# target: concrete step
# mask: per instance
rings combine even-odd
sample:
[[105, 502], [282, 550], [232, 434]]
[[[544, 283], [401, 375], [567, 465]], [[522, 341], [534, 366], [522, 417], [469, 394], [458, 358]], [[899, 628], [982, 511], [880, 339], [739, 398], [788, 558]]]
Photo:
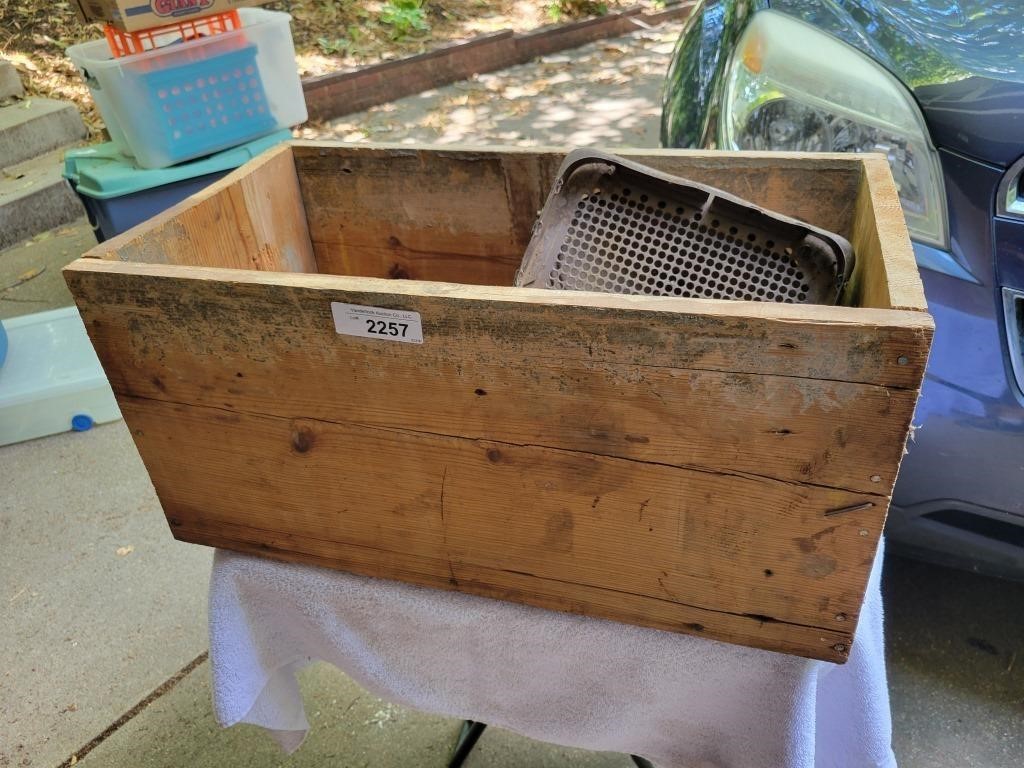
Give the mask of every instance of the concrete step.
[[0, 108], [0, 167], [8, 167], [39, 156], [55, 149], [72, 145], [86, 138], [87, 131], [79, 113], [72, 104], [55, 100], [35, 97]]
[[13, 97], [21, 97], [24, 93], [23, 87], [18, 72], [12, 63], [4, 59], [0, 59], [0, 102]]
[[63, 150], [57, 150], [26, 162], [3, 169], [0, 173], [0, 251], [36, 235], [85, 216], [84, 207], [68, 183], [61, 175]]

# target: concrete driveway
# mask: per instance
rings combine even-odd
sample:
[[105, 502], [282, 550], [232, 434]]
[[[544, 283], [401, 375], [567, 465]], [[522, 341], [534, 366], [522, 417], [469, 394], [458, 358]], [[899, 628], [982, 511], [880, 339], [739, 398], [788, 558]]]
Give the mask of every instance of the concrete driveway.
[[352, 142], [434, 143], [439, 144], [484, 143], [523, 146], [561, 145], [576, 146], [586, 145], [658, 147], [661, 85], [680, 25], [666, 24], [654, 29], [642, 30], [622, 38], [596, 42], [572, 51], [544, 57], [537, 61], [488, 74], [334, 120], [329, 123], [299, 129], [302, 138], [329, 138]]

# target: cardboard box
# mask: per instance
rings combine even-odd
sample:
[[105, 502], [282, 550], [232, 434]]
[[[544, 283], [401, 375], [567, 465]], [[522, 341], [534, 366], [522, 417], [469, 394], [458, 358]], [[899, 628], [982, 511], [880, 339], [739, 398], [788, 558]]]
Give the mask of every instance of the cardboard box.
[[132, 32], [211, 15], [239, 8], [265, 4], [270, 0], [75, 0], [77, 15], [83, 23], [108, 22], [124, 31]]
[[269, 151], [181, 204], [87, 253], [63, 271], [176, 539], [833, 661], [846, 661], [922, 379], [933, 329], [891, 172], [880, 155], [624, 150], [626, 157], [842, 233], [857, 251], [857, 287], [853, 307], [591, 293], [510, 287], [564, 152], [544, 149], [424, 148], [293, 142]]

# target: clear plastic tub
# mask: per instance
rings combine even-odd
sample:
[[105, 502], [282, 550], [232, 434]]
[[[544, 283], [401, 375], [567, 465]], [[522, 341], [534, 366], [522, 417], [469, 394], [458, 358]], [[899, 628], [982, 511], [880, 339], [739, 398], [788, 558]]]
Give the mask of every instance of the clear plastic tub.
[[69, 47], [66, 52], [84, 76], [115, 145], [144, 168], [161, 168], [216, 152], [305, 121], [307, 113], [294, 55], [288, 14], [252, 8], [239, 9], [243, 28], [195, 40], [178, 42], [139, 54], [114, 58], [105, 38]]
[[119, 419], [120, 413], [105, 374], [93, 349], [77, 308], [72, 306], [18, 317], [4, 321], [9, 338], [8, 356], [0, 372], [0, 446], [71, 430], [82, 431], [97, 423], [103, 423]]

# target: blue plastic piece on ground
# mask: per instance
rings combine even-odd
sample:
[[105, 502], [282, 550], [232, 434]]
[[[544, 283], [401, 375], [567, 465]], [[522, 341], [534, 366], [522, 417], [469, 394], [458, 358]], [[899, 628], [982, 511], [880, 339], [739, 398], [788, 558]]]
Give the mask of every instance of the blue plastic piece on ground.
[[2, 367], [7, 354], [8, 344], [7, 335], [1, 320], [0, 323], [0, 367]]
[[86, 431], [92, 428], [94, 424], [92, 417], [86, 414], [75, 414], [71, 420], [71, 427], [73, 431], [80, 432]]

